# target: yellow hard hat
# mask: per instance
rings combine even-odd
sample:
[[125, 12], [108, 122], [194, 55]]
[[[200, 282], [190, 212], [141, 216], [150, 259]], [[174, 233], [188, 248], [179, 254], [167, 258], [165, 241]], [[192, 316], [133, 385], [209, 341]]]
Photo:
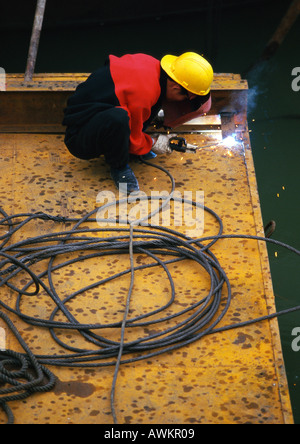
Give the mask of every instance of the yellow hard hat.
[[193, 52], [187, 52], [178, 57], [171, 55], [166, 55], [161, 61], [161, 65], [164, 71], [176, 82], [189, 91], [194, 94], [203, 96], [209, 94], [214, 75], [212, 66], [210, 64], [207, 60], [198, 54]]

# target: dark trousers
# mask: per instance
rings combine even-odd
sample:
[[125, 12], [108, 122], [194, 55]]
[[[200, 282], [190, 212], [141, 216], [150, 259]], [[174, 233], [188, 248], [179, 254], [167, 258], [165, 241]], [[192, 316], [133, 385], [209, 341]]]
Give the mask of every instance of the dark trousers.
[[120, 108], [111, 108], [97, 113], [85, 124], [79, 128], [69, 127], [66, 129], [65, 143], [71, 154], [76, 157], [85, 160], [97, 158], [103, 154], [106, 161], [112, 168], [121, 168], [125, 167], [129, 160], [129, 143], [130, 135], [129, 118], [127, 112]]

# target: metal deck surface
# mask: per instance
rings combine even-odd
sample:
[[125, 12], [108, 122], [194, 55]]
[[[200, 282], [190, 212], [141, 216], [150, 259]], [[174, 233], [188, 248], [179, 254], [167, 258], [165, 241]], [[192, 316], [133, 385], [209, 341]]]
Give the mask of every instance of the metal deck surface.
[[[214, 424], [241, 423], [288, 424], [293, 422], [277, 320], [272, 320], [242, 328], [214, 334], [177, 351], [121, 367], [116, 390], [116, 410], [120, 424]], [[0, 134], [0, 191], [1, 205], [8, 214], [42, 211], [54, 215], [80, 217], [98, 206], [96, 199], [99, 192], [105, 190], [115, 191], [108, 169], [103, 160], [83, 161], [73, 158], [65, 148], [62, 134], [30, 134], [12, 132]], [[182, 154], [174, 152], [171, 156], [159, 156], [152, 162], [166, 167], [175, 178], [177, 191], [203, 191], [206, 206], [214, 210], [223, 220], [225, 234], [241, 234], [264, 235], [249, 136], [246, 126], [242, 134], [243, 142], [237, 150], [228, 150], [223, 144], [201, 149], [197, 154]], [[114, 371], [111, 367], [99, 369], [75, 369], [50, 367], [59, 380], [53, 392], [35, 395], [24, 401], [10, 403], [18, 424], [112, 424], [110, 393]], [[226, 272], [232, 285], [233, 299], [228, 314], [221, 322], [221, 326], [256, 318], [276, 311], [266, 247], [261, 241], [225, 239], [211, 248]], [[100, 293], [96, 288], [73, 300], [69, 307], [80, 322], [89, 323], [121, 321], [123, 315], [130, 279], [129, 274], [111, 282]], [[62, 297], [91, 282], [117, 272], [129, 265], [129, 256], [73, 264], [66, 270], [55, 273]], [[172, 265], [178, 303], [168, 309], [175, 312], [205, 296], [209, 290], [208, 278], [197, 265], [186, 262]], [[166, 277], [157, 269], [136, 274], [135, 288], [130, 313], [142, 313], [159, 305], [165, 291], [168, 299], [168, 285]], [[34, 353], [62, 353], [52, 340], [48, 331], [30, 326], [10, 315]], [[170, 190], [169, 180], [164, 173], [138, 163], [132, 163], [143, 192]], [[23, 300], [23, 309], [32, 315], [44, 317], [53, 310], [54, 304], [44, 294]], [[223, 140], [221, 131], [191, 133], [189, 129], [185, 136], [188, 142], [203, 146]], [[25, 229], [27, 237], [61, 229], [55, 222], [36, 221]], [[215, 235], [217, 227], [215, 221], [206, 215], [203, 235]], [[4, 339], [2, 330], [0, 342], [10, 349], [19, 350], [19, 346], [7, 331]], [[0, 288], [0, 298], [5, 302], [12, 302], [15, 296], [5, 288]], [[70, 333], [68, 339], [72, 345], [84, 346], [80, 335]], [[120, 340], [115, 331], [111, 332], [111, 339]], [[140, 333], [128, 331], [127, 338]], [[146, 260], [136, 255], [137, 264]], [[188, 231], [187, 227], [177, 227], [178, 230]], [[0, 412], [0, 423], [5, 420]]]

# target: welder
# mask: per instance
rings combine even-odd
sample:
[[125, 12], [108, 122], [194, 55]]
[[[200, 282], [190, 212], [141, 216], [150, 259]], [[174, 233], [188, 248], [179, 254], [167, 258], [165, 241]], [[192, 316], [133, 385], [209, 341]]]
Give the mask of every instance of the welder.
[[157, 115], [163, 110], [165, 128], [173, 128], [196, 117], [208, 112], [211, 106], [211, 86], [213, 79], [213, 70], [211, 64], [203, 57], [193, 52], [188, 52], [179, 56], [167, 55], [160, 60], [145, 54], [128, 54], [121, 57], [110, 55], [104, 66], [91, 74], [87, 80], [79, 85], [74, 93], [69, 99], [65, 110], [63, 123], [66, 127], [65, 143], [71, 154], [80, 159], [92, 159], [104, 155], [115, 184], [121, 190], [125, 189], [129, 193], [139, 190], [138, 182], [129, 164], [130, 155], [140, 156], [146, 160], [160, 154], [171, 153], [170, 139], [174, 134], [161, 134], [153, 138], [145, 132]]

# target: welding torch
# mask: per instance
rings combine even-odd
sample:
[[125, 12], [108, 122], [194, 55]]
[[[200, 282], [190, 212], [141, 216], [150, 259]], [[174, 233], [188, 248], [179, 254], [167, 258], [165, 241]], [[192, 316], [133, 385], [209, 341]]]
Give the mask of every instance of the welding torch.
[[175, 151], [183, 153], [196, 153], [196, 151], [200, 148], [194, 145], [188, 144], [185, 138], [176, 136], [176, 137], [171, 138], [169, 144], [172, 151]]

